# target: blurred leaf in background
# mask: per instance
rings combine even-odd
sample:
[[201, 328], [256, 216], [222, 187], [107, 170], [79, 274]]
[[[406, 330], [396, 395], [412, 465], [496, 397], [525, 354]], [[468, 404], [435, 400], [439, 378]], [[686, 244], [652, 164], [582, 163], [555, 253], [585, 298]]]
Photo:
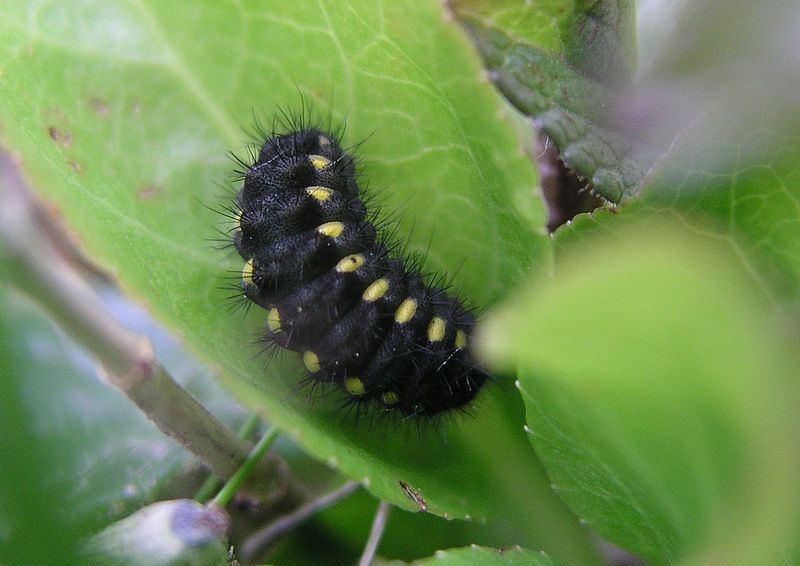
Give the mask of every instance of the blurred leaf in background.
[[[0, 508], [0, 557], [3, 563], [45, 564], [50, 563], [77, 564], [78, 538], [86, 532], [68, 518], [68, 511], [62, 503], [63, 490], [72, 488], [53, 480], [53, 472], [70, 454], [69, 447], [42, 434], [31, 415], [30, 403], [25, 400], [27, 379], [32, 369], [36, 369], [17, 326], [19, 321], [10, 307], [13, 301], [4, 287], [0, 299], [0, 374], [2, 378], [0, 400]], [[64, 364], [60, 359], [56, 369], [60, 373]]]
[[554, 281], [532, 286], [487, 323], [486, 350], [500, 362], [517, 366], [530, 440], [545, 464], [556, 489], [586, 522], [612, 541], [654, 563], [745, 564], [775, 564], [794, 536], [793, 525], [800, 503], [796, 479], [800, 471], [800, 430], [795, 416], [798, 405], [796, 335], [786, 335], [768, 301], [724, 247], [682, 234], [682, 225], [652, 221], [597, 239], [565, 258]]

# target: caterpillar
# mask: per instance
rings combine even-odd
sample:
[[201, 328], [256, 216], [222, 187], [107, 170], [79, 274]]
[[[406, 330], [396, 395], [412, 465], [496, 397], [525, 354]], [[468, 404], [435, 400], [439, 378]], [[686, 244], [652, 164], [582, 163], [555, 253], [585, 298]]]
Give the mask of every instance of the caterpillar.
[[310, 384], [335, 383], [345, 391], [347, 401], [359, 404], [376, 404], [384, 410], [408, 417], [431, 416], [454, 409], [464, 409], [488, 379], [488, 374], [473, 362], [470, 343], [475, 317], [462, 301], [448, 293], [445, 286], [425, 280], [417, 260], [406, 256], [369, 209], [359, 189], [355, 158], [342, 148], [340, 137], [299, 120], [288, 132], [270, 134], [237, 172], [241, 183], [234, 205], [233, 245], [245, 262], [239, 287], [245, 298], [267, 311], [266, 342], [301, 354]]

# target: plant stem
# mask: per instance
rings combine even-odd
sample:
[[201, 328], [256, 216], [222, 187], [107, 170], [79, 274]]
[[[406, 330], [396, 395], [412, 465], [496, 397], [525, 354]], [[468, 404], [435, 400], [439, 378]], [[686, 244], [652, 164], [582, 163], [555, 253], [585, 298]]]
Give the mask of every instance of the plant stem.
[[[223, 482], [213, 474], [209, 475], [197, 491], [193, 499], [199, 503], [204, 503], [213, 496], [214, 493], [222, 486]], [[252, 413], [236, 433], [241, 439], [247, 439], [256, 429], [260, 421], [258, 414]]]
[[265, 433], [254, 447], [236, 472], [211, 502], [210, 505], [224, 508], [239, 489], [245, 480], [251, 473], [257, 464], [278, 436], [279, 432], [277, 428], [272, 425]]
[[363, 553], [359, 561], [359, 566], [370, 566], [374, 558], [381, 540], [388, 518], [391, 507], [387, 501], [380, 500], [378, 507], [371, 529], [368, 540]]

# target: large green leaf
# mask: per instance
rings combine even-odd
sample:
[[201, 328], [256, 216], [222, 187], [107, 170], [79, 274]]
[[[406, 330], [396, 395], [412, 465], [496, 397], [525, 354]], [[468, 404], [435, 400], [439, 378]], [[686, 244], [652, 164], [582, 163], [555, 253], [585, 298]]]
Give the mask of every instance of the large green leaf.
[[796, 479], [800, 469], [796, 356], [778, 327], [768, 302], [724, 249], [681, 234], [682, 223], [666, 229], [652, 219], [571, 252], [559, 265], [556, 280], [534, 287], [509, 305], [507, 313], [489, 322], [488, 351], [505, 363], [519, 365], [519, 387], [525, 400], [530, 439], [554, 481], [555, 487], [583, 519], [611, 540], [655, 563], [672, 563], [771, 564], [782, 551], [800, 504]]
[[294, 389], [301, 373], [291, 355], [274, 364], [258, 357], [252, 340], [264, 323], [263, 312], [228, 312], [224, 287], [236, 279], [242, 262], [216, 250], [212, 240], [222, 219], [209, 209], [231, 198], [217, 187], [231, 177], [227, 151], [241, 151], [254, 112], [268, 125], [278, 106], [297, 110], [302, 96], [324, 123], [347, 123], [346, 144], [359, 144], [365, 175], [379, 202], [399, 220], [398, 235], [410, 239], [410, 250], [426, 252], [425, 268], [452, 273], [455, 287], [474, 304], [484, 306], [505, 294], [530, 268], [548, 261], [542, 206], [525, 197], [537, 181], [501, 101], [480, 77], [480, 66], [456, 26], [442, 17], [438, 3], [409, 0], [384, 4], [357, 0], [320, 3], [268, 3], [260, 6], [211, 3], [83, 2], [18, 2], [0, 6], [0, 102], [3, 142], [21, 155], [23, 170], [31, 184], [57, 208], [89, 254], [218, 369], [229, 387], [300, 441], [313, 454], [364, 480], [373, 493], [407, 508], [418, 509], [423, 499], [428, 510], [448, 517], [510, 518], [521, 543], [546, 547], [577, 562], [589, 556], [582, 531], [549, 490], [540, 467], [521, 433], [521, 406], [506, 383], [490, 383], [470, 417], [453, 418], [436, 427], [404, 422], [358, 422], [342, 415], [334, 395], [312, 403]]

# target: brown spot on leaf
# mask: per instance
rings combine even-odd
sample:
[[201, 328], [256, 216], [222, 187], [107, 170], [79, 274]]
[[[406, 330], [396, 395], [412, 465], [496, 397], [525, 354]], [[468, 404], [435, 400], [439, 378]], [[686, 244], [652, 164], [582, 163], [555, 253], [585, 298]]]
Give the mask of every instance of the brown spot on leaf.
[[48, 133], [51, 139], [64, 147], [71, 147], [73, 140], [72, 135], [68, 132], [62, 132], [54, 126], [49, 126]]
[[93, 96], [89, 101], [90, 106], [93, 111], [99, 116], [104, 117], [109, 114], [109, 109], [107, 104], [102, 100]]
[[420, 512], [427, 512], [427, 504], [421, 495], [413, 488], [403, 481], [399, 481], [399, 484], [405, 495], [410, 499], [416, 504], [418, 505]]
[[68, 161], [68, 165], [77, 173], [79, 173], [82, 171], [82, 167], [77, 162], [73, 161]]
[[138, 190], [137, 197], [141, 200], [149, 200], [160, 197], [163, 192], [161, 188], [155, 185], [147, 185]]

